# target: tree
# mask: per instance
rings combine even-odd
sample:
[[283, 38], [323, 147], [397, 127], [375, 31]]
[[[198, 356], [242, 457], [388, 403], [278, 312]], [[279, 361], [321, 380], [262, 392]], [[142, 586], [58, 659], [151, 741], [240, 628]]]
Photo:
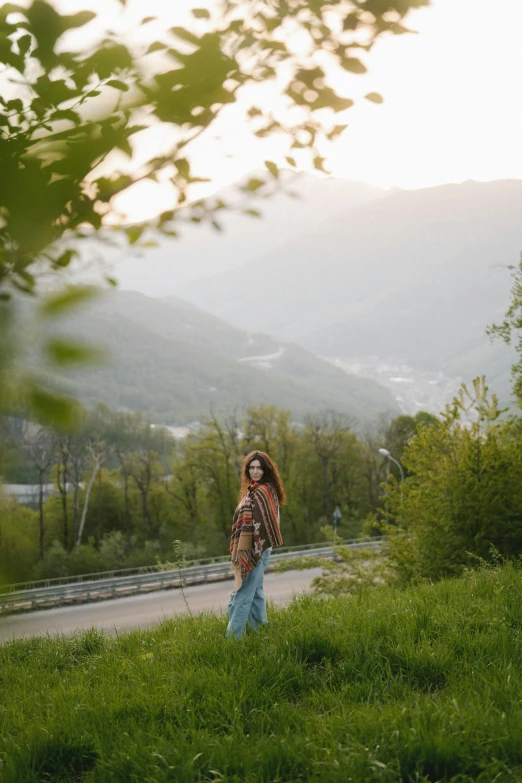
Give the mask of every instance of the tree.
[[210, 512], [224, 539], [228, 541], [230, 534], [231, 522], [237, 501], [237, 494], [240, 482], [240, 465], [242, 453], [241, 445], [240, 424], [235, 415], [220, 419], [212, 413], [205, 418], [201, 428], [197, 434], [189, 437], [193, 458], [198, 467], [201, 480], [205, 485], [210, 504]]
[[93, 442], [87, 447], [90, 472], [90, 476], [86, 488], [82, 513], [76, 538], [74, 543], [76, 547], [80, 545], [87, 515], [89, 505], [90, 495], [95, 480], [97, 475], [108, 456], [106, 444], [102, 442]]
[[[209, 130], [218, 114], [250, 86], [271, 80], [281, 85], [282, 109], [251, 105], [244, 114], [255, 135], [262, 138], [279, 132], [289, 141], [288, 166], [298, 166], [294, 155], [309, 154], [317, 170], [325, 170], [320, 141], [335, 139], [345, 128], [334, 116], [352, 105], [352, 99], [337, 94], [331, 85], [331, 72], [337, 67], [354, 74], [366, 71], [361, 56], [383, 35], [407, 32], [402, 22], [410, 9], [427, 5], [430, 0], [334, 0], [327, 2], [258, 0], [247, 7], [235, 0], [223, 0], [216, 11], [195, 8], [193, 29], [174, 28], [144, 45], [127, 44], [116, 31], [89, 40], [89, 25], [97, 16], [91, 11], [60, 15], [51, 1], [33, 0], [28, 7], [7, 3], [0, 8], [0, 55], [5, 69], [0, 90], [0, 323], [5, 338], [0, 351], [0, 398], [7, 409], [21, 398], [40, 418], [66, 425], [74, 420], [75, 408], [22, 366], [15, 375], [12, 370], [15, 343], [20, 334], [16, 321], [12, 289], [27, 295], [38, 291], [38, 280], [49, 273], [59, 276], [71, 265], [77, 250], [70, 241], [93, 235], [112, 225], [121, 228], [132, 246], [147, 243], [146, 225], [117, 225], [117, 197], [143, 181], [171, 183], [173, 205], [148, 226], [172, 236], [179, 220], [210, 221], [219, 229], [216, 215], [228, 205], [216, 198], [187, 205], [189, 188], [202, 178], [194, 175], [190, 144]], [[90, 346], [48, 336], [41, 351], [51, 364], [72, 364], [94, 358]], [[93, 295], [91, 287], [76, 285], [44, 298], [40, 311], [41, 318], [52, 319]], [[171, 132], [172, 145], [164, 155], [152, 150], [139, 166], [136, 159], [136, 142], [160, 123]], [[68, 45], [68, 32], [84, 28], [87, 43], [75, 49]], [[266, 178], [252, 178], [245, 187], [245, 193], [262, 193]], [[279, 172], [276, 163], [267, 161], [267, 177], [277, 183]], [[376, 103], [382, 100], [377, 93], [365, 96]], [[291, 46], [298, 36], [300, 47]], [[149, 19], [140, 22], [145, 30]]]
[[63, 546], [66, 551], [69, 549], [69, 533], [68, 506], [69, 472], [71, 467], [70, 463], [71, 453], [71, 434], [58, 438], [57, 448], [56, 477], [57, 487], [61, 497], [63, 517]]
[[[347, 417], [332, 410], [321, 414], [316, 414], [307, 418], [305, 429], [305, 436], [309, 441], [319, 465], [319, 482], [321, 486], [321, 509], [323, 517], [328, 517], [334, 506], [338, 503], [338, 499], [332, 497], [333, 490], [336, 485], [339, 472], [338, 460], [347, 437], [353, 439], [350, 430], [352, 423]], [[342, 470], [346, 472], [350, 468], [349, 464], [343, 464]]]
[[489, 326], [486, 331], [491, 338], [500, 338], [507, 344], [511, 344], [516, 341], [516, 351], [518, 355], [518, 360], [511, 368], [513, 387], [513, 394], [522, 408], [522, 253], [517, 267], [510, 267], [512, 277], [511, 300], [502, 323]]
[[0, 584], [5, 580], [11, 583], [20, 582], [28, 580], [33, 569], [39, 562], [39, 549], [38, 532], [40, 523], [39, 515], [36, 511], [20, 505], [12, 498], [7, 498], [0, 493]]
[[165, 481], [165, 489], [181, 508], [186, 515], [193, 534], [197, 536], [199, 532], [200, 520], [201, 490], [200, 469], [193, 453], [193, 444], [189, 442], [183, 446], [183, 452], [173, 460], [172, 471], [172, 476]]
[[520, 478], [522, 467], [522, 453], [520, 449], [520, 421], [515, 418], [502, 423], [496, 397], [490, 396], [484, 379], [476, 378], [471, 389], [464, 386], [436, 424], [418, 428], [416, 435], [410, 439], [402, 457], [409, 474], [402, 486], [394, 478], [389, 482], [388, 501], [391, 523], [387, 528], [390, 553], [403, 576], [436, 578], [457, 573], [476, 555], [487, 559], [492, 545], [505, 555], [516, 555], [522, 551], [522, 492]]
[[127, 470], [135, 483], [140, 495], [142, 514], [148, 533], [152, 532], [153, 524], [149, 507], [149, 496], [154, 483], [159, 483], [161, 472], [156, 453], [151, 449], [143, 448], [128, 455]]
[[38, 474], [39, 492], [38, 509], [39, 507], [39, 556], [43, 561], [44, 553], [45, 526], [44, 515], [44, 491], [45, 479], [48, 475], [51, 467], [56, 459], [57, 440], [56, 435], [51, 429], [27, 424], [24, 437], [24, 446], [35, 466]]

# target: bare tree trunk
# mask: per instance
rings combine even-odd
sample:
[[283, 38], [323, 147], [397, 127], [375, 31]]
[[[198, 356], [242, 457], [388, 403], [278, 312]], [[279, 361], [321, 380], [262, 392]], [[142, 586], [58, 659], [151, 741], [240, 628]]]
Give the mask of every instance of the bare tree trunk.
[[57, 484], [61, 497], [62, 504], [63, 536], [63, 545], [66, 552], [69, 548], [68, 513], [68, 472], [70, 453], [70, 437], [61, 442], [59, 448], [57, 479]]
[[44, 519], [44, 480], [47, 472], [50, 468], [54, 461], [56, 453], [56, 436], [54, 432], [46, 428], [40, 428], [34, 431], [34, 425], [28, 423], [23, 437], [24, 447], [28, 452], [38, 472], [39, 482], [39, 552], [40, 560], [44, 559], [44, 538], [45, 534]]
[[124, 486], [124, 505], [125, 527], [126, 533], [128, 537], [130, 537], [131, 531], [131, 517], [130, 512], [129, 489], [129, 475], [125, 468], [125, 470], [122, 470]]
[[90, 494], [97, 475], [102, 465], [106, 458], [106, 454], [103, 450], [96, 453], [92, 447], [89, 448], [93, 461], [93, 468], [86, 491], [80, 524], [77, 538], [75, 542], [75, 546], [78, 546], [81, 542], [83, 532], [88, 509]]
[[143, 489], [140, 489], [142, 510], [144, 520], [145, 520], [147, 528], [149, 532], [152, 530], [152, 522], [150, 517], [150, 513], [148, 507], [148, 492]]
[[45, 471], [40, 469], [39, 472], [39, 554], [40, 560], [44, 560], [44, 517], [43, 504], [44, 500], [43, 485], [44, 473]]
[[131, 531], [131, 519], [129, 495], [129, 481], [130, 473], [123, 452], [117, 449], [116, 453], [119, 461], [123, 481], [124, 497], [124, 524], [127, 537], [130, 537]]
[[80, 503], [79, 482], [75, 482], [74, 489], [74, 510], [73, 533], [73, 546], [76, 541], [78, 534], [80, 514]]

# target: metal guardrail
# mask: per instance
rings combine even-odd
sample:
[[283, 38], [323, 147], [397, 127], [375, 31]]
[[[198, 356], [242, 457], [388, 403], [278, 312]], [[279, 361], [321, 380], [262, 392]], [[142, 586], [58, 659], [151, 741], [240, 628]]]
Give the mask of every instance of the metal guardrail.
[[[0, 587], [0, 594], [32, 590], [47, 587], [118, 578], [126, 576], [157, 573], [163, 571], [172, 570], [172, 563], [168, 564], [158, 564], [122, 569], [112, 569], [107, 571], [90, 573], [82, 575], [62, 576], [11, 584]], [[184, 561], [184, 566], [211, 565], [220, 562], [229, 562], [231, 557], [227, 554], [222, 556], [212, 556], [200, 558], [189, 561]], [[279, 547], [276, 552], [280, 553], [293, 552], [297, 553], [320, 547], [328, 547], [328, 542], [321, 542], [290, 547]], [[358, 539], [350, 539], [339, 543], [347, 544], [355, 543]]]
[[[221, 581], [232, 577], [230, 559], [226, 557], [210, 564], [201, 564], [166, 570], [106, 578], [90, 579], [86, 577], [73, 583], [52, 585], [32, 589], [16, 590], [0, 594], [0, 615], [9, 613], [47, 608], [56, 606], [108, 599], [213, 581]], [[292, 559], [299, 556], [329, 559], [335, 557], [335, 549], [329, 544], [282, 549], [271, 555], [271, 563]], [[373, 539], [366, 541], [351, 541], [338, 543], [351, 548], [380, 548], [382, 539]]]

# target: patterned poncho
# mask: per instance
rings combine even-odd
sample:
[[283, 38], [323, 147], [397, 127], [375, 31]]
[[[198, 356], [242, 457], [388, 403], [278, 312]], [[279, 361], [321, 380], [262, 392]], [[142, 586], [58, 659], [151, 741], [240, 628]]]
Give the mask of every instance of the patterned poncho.
[[264, 550], [281, 545], [283, 541], [281, 534], [279, 520], [279, 505], [276, 491], [270, 484], [252, 483], [237, 507], [234, 515], [231, 538], [230, 551], [235, 569], [236, 581], [236, 587], [239, 587], [242, 581], [257, 565]]

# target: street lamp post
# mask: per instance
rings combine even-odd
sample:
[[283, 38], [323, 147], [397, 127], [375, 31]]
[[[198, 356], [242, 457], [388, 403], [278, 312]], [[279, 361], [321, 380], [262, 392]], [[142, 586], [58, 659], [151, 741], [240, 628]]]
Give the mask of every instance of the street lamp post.
[[397, 465], [400, 471], [401, 478], [400, 485], [400, 499], [401, 519], [402, 521], [403, 495], [403, 483], [405, 479], [404, 472], [403, 468], [401, 464], [398, 460], [394, 458], [388, 450], [384, 448], [379, 448], [378, 450], [381, 455], [387, 458], [391, 461]]
[[336, 543], [337, 532], [337, 528], [342, 515], [339, 505], [336, 505], [336, 507], [333, 513], [333, 518], [334, 540], [334, 547]]
[[382, 456], [386, 457], [396, 464], [400, 470], [401, 476], [401, 481], [404, 481], [404, 473], [403, 468], [401, 464], [398, 460], [394, 458], [388, 450], [384, 448], [379, 448], [379, 452]]

